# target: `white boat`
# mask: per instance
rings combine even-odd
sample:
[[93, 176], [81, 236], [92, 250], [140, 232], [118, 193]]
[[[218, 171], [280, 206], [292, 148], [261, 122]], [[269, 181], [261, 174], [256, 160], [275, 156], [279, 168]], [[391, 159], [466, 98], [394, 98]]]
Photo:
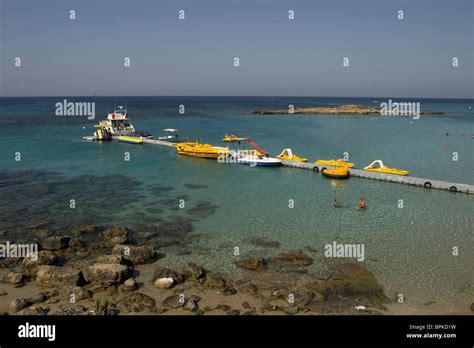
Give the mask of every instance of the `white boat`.
[[282, 161], [278, 159], [260, 155], [256, 155], [250, 154], [249, 155], [245, 155], [237, 159], [237, 162], [241, 164], [252, 166], [278, 166], [282, 164]]
[[168, 128], [162, 130], [165, 135], [159, 136], [158, 139], [159, 140], [167, 141], [172, 142], [177, 141], [179, 140], [178, 135], [178, 129]]
[[104, 129], [108, 131], [113, 135], [130, 135], [135, 133], [135, 129], [133, 125], [132, 125], [128, 116], [127, 111], [124, 106], [117, 106], [113, 113], [109, 113], [106, 120], [100, 122], [93, 127]]

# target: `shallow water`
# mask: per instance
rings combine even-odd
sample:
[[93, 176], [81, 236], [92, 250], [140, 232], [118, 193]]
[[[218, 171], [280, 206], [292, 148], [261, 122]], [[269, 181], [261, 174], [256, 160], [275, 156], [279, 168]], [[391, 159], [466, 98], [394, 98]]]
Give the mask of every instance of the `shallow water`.
[[[0, 229], [30, 239], [23, 225], [42, 219], [67, 229], [88, 223], [128, 226], [137, 230], [146, 230], [155, 224], [177, 218], [192, 220], [193, 231], [188, 234], [189, 255], [176, 255], [168, 248], [167, 257], [159, 261], [167, 264], [184, 263], [191, 260], [211, 269], [238, 272], [233, 265], [235, 246], [242, 255], [271, 255], [283, 250], [303, 249], [317, 261], [311, 268], [315, 271], [326, 263], [323, 254], [325, 243], [363, 243], [365, 247], [365, 265], [376, 274], [391, 298], [402, 292], [408, 305], [423, 308], [423, 302], [436, 301], [439, 306], [468, 306], [474, 295], [473, 261], [474, 257], [473, 196], [355, 178], [344, 181], [329, 180], [309, 171], [290, 168], [254, 168], [202, 159], [177, 156], [174, 150], [155, 146], [137, 146], [113, 142], [101, 144], [83, 141], [82, 136], [91, 134], [93, 123], [82, 118], [53, 117], [54, 104], [63, 98], [0, 98], [0, 138], [1, 202]], [[422, 102], [422, 110], [447, 112], [442, 116], [423, 116], [418, 120], [402, 117], [383, 118], [317, 115], [255, 116], [248, 114], [255, 109], [313, 105], [337, 105], [343, 103], [358, 103], [377, 106], [371, 99], [296, 98], [128, 98], [128, 109], [135, 127], [157, 135], [164, 128], [179, 128], [182, 135], [218, 145], [225, 131], [250, 137], [271, 154], [276, 154], [286, 147], [313, 161], [318, 158], [336, 158], [346, 151], [359, 168], [380, 158], [389, 166], [410, 170], [412, 176], [474, 184], [473, 119], [472, 100], [427, 100]], [[257, 247], [247, 240], [259, 237], [279, 242], [280, 248]], [[96, 108], [103, 114], [114, 104], [114, 98], [99, 98]], [[356, 206], [360, 196], [366, 197], [367, 210], [358, 212]], [[333, 209], [332, 201], [337, 196], [346, 206]], [[186, 104], [186, 115], [177, 115], [179, 104]], [[14, 162], [15, 152], [21, 152], [22, 161]], [[178, 209], [179, 199], [184, 199], [186, 209]], [[70, 199], [76, 200], [76, 209], [69, 209]], [[131, 162], [124, 161], [124, 152], [130, 152]], [[452, 248], [458, 246], [459, 256], [452, 256]], [[453, 152], [457, 152], [459, 160], [453, 162]], [[294, 208], [289, 208], [289, 200], [294, 200]]]

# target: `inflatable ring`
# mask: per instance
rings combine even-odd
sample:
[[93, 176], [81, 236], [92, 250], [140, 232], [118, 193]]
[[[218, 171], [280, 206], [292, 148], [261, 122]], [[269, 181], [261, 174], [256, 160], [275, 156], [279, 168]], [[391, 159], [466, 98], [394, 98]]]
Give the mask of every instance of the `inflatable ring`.
[[429, 182], [425, 182], [423, 186], [425, 188], [431, 188], [432, 186], [433, 185]]

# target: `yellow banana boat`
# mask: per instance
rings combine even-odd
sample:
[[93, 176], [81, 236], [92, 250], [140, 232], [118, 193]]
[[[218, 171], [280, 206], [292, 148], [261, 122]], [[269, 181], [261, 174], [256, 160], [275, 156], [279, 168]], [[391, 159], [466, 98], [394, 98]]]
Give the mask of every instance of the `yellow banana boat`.
[[204, 158], [212, 158], [217, 159], [221, 155], [225, 155], [229, 154], [229, 149], [227, 148], [214, 146], [210, 144], [203, 144], [197, 141], [195, 142], [187, 142], [177, 143], [175, 147], [178, 153], [178, 154]]
[[243, 141], [247, 140], [247, 138], [239, 137], [236, 136], [231, 134], [231, 135], [226, 134], [222, 140], [222, 141], [226, 142]]
[[340, 159], [334, 159], [330, 160], [317, 160], [315, 163], [315, 164], [320, 165], [338, 167], [344, 167], [351, 168], [355, 166], [356, 165], [355, 163], [345, 162], [344, 160]]
[[383, 162], [381, 160], [377, 160], [375, 161], [374, 161], [369, 165], [363, 168], [364, 170], [369, 171], [378, 172], [388, 174], [401, 175], [405, 176], [411, 173], [407, 170], [402, 170], [385, 166]]
[[141, 138], [125, 136], [117, 136], [113, 138], [117, 139], [120, 142], [128, 143], [133, 144], [142, 144], [143, 142], [143, 140]]
[[293, 154], [291, 149], [285, 149], [275, 158], [278, 158], [284, 160], [299, 162], [307, 162], [308, 160], [307, 158], [303, 158]]

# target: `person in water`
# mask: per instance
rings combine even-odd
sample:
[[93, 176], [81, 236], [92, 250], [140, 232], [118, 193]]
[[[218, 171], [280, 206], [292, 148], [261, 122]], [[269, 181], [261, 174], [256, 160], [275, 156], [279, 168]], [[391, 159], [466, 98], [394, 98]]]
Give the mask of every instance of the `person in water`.
[[336, 197], [334, 201], [333, 206], [337, 208], [341, 206], [341, 204], [338, 198]]
[[358, 204], [358, 209], [365, 209], [366, 205], [365, 198], [361, 197]]

